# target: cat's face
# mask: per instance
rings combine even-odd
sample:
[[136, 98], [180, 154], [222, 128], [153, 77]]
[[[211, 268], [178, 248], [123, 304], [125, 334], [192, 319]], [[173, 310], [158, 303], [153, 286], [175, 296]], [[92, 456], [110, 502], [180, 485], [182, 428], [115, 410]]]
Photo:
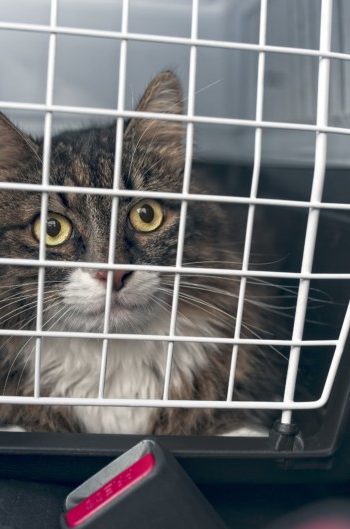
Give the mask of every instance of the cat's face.
[[[181, 192], [183, 179], [185, 127], [180, 123], [150, 120], [131, 120], [124, 128], [122, 170], [119, 184], [121, 189]], [[53, 193], [49, 195], [46, 253], [47, 260], [98, 262], [105, 264], [108, 260], [112, 198], [108, 196], [67, 193], [63, 188], [61, 193]], [[119, 199], [117, 229], [115, 241], [115, 263], [175, 265], [180, 207], [180, 202], [123, 197]], [[103, 331], [106, 294], [106, 272], [98, 269], [76, 269], [47, 267], [45, 273], [44, 328], [91, 331]], [[52, 138], [50, 184], [57, 185], [112, 188], [116, 129], [115, 125], [64, 133]], [[116, 271], [114, 275], [110, 322], [109, 327], [112, 332], [142, 332], [147, 324], [169, 314], [173, 276], [151, 271]], [[0, 191], [0, 252], [2, 256], [38, 259], [39, 249], [41, 195], [37, 193], [18, 191]], [[42, 171], [41, 156], [42, 146], [23, 135], [8, 122], [0, 118], [0, 180], [40, 183]], [[6, 266], [0, 268], [0, 278], [4, 293], [16, 294], [23, 306], [21, 315], [14, 310], [15, 325], [33, 318], [36, 297], [37, 267]], [[207, 249], [205, 234], [216, 228], [215, 219], [219, 216], [215, 206], [199, 204], [191, 207], [187, 219], [185, 261], [205, 260]], [[151, 82], [137, 108], [144, 111], [179, 113], [182, 111], [182, 96], [178, 81], [171, 72], [163, 72]]]

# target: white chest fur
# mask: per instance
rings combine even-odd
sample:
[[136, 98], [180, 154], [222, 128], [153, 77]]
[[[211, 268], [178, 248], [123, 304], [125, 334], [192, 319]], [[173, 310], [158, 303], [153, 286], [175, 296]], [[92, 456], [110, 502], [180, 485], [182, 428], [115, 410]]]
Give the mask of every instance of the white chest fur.
[[[163, 342], [127, 341], [110, 340], [109, 345], [104, 397], [109, 398], [161, 398], [162, 394], [167, 352], [167, 346]], [[43, 340], [41, 367], [41, 384], [50, 390], [50, 396], [81, 397], [97, 397], [100, 373], [102, 344], [100, 340], [51, 338]], [[89, 432], [118, 433], [149, 433], [156, 410], [144, 407], [78, 406], [74, 410], [79, 420]], [[180, 344], [175, 351], [172, 372], [172, 383], [177, 385], [185, 383], [191, 384], [193, 373], [206, 363], [206, 355], [200, 344]]]
[[[101, 361], [102, 341], [93, 339], [53, 338], [45, 338], [42, 343], [41, 366], [41, 384], [51, 396], [85, 398], [98, 396]], [[167, 343], [159, 342], [109, 340], [104, 398], [128, 398], [151, 399], [162, 397], [167, 354]], [[112, 311], [110, 325], [119, 332], [142, 331], [146, 334], [168, 335], [171, 315], [161, 304], [150, 303], [161, 282], [157, 273], [137, 271], [132, 276], [118, 295], [119, 302], [133, 308], [129, 315], [120, 309]], [[63, 299], [66, 306], [73, 309], [73, 321], [59, 317], [56, 322], [55, 310], [46, 314], [47, 324], [54, 319], [54, 330], [80, 330], [103, 329], [105, 301], [105, 285], [86, 271], [78, 269], [71, 273], [69, 280], [63, 288]], [[80, 406], [73, 408], [78, 418], [88, 432], [123, 433], [147, 433], [151, 431], [155, 409], [143, 407]], [[184, 384], [192, 384], [193, 377], [207, 362], [207, 354], [201, 344], [197, 343], [175, 343], [171, 376], [171, 384], [178, 389]], [[183, 322], [180, 314], [177, 323], [178, 334], [196, 335], [201, 322], [186, 318]], [[35, 355], [29, 355], [33, 364]], [[149, 307], [153, 307], [150, 319]], [[32, 365], [30, 372], [35, 372]]]
[[[43, 343], [41, 379], [46, 388], [50, 388], [51, 396], [83, 397], [97, 397], [99, 382], [102, 346], [101, 341], [89, 339], [49, 339]], [[118, 342], [114, 340], [109, 343], [104, 398], [158, 398], [161, 393], [160, 381], [153, 370], [148, 366], [144, 359], [149, 355], [145, 348], [149, 349], [151, 345], [138, 342]], [[149, 431], [152, 417], [155, 411], [149, 408], [82, 406], [74, 409], [78, 418], [83, 424], [87, 431], [93, 432], [116, 433], [145, 433]], [[158, 362], [161, 369], [164, 362], [164, 354], [159, 345], [155, 351], [153, 342], [152, 357]]]

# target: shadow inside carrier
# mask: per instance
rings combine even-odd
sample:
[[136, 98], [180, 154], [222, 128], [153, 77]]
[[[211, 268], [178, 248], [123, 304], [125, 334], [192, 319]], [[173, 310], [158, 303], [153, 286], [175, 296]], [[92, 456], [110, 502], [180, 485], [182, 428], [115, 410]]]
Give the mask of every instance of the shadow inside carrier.
[[[308, 213], [308, 208], [264, 205], [256, 205], [249, 269], [283, 272], [300, 272], [302, 261]], [[349, 283], [344, 280], [311, 280], [303, 336], [303, 340], [336, 340], [339, 334], [350, 295]], [[342, 428], [342, 411], [345, 411], [350, 371], [345, 358], [349, 349], [348, 343], [334, 383], [330, 399], [325, 408], [293, 412], [293, 418], [301, 432], [305, 447], [316, 448], [325, 436], [332, 445], [337, 432]], [[349, 256], [350, 212], [345, 210], [321, 209], [312, 272], [317, 273], [348, 273]], [[271, 166], [261, 168], [258, 193], [259, 198], [305, 201], [310, 201], [313, 173], [313, 167], [282, 167]], [[321, 395], [335, 347], [326, 346], [318, 347], [308, 346], [301, 349], [295, 396], [296, 401], [317, 400]], [[270, 278], [270, 300], [265, 309], [271, 312], [271, 319], [277, 327], [270, 334], [271, 339], [292, 339], [293, 328], [299, 279], [278, 279]], [[249, 197], [252, 175], [252, 167], [226, 164], [205, 164], [205, 172], [214, 193], [235, 196]], [[348, 171], [344, 169], [327, 169], [323, 195], [323, 202], [345, 203], [349, 201]], [[242, 223], [240, 230], [243, 248], [246, 223], [246, 214], [236, 216]], [[279, 351], [285, 358], [286, 369], [290, 349], [282, 346]], [[247, 211], [247, 206], [241, 206], [242, 212]], [[201, 163], [198, 170], [204, 170]]]

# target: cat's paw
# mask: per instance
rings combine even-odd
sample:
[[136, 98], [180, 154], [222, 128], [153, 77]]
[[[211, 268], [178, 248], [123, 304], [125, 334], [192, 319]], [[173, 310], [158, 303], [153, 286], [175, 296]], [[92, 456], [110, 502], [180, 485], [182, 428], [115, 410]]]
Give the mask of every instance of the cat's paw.
[[248, 426], [241, 427], [231, 431], [221, 434], [221, 436], [232, 437], [268, 437], [269, 433], [267, 429], [261, 426], [253, 425], [250, 426], [246, 425]]
[[13, 425], [0, 425], [0, 431], [13, 432], [26, 432], [26, 430], [21, 427]]

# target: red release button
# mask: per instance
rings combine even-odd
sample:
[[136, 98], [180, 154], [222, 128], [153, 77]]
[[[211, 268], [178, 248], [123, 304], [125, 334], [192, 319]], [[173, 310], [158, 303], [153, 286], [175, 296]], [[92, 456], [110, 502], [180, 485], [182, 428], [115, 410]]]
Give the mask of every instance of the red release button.
[[68, 527], [77, 527], [99, 510], [114, 499], [124, 491], [134, 485], [151, 472], [155, 465], [155, 461], [154, 456], [150, 453], [148, 453], [111, 480], [80, 503], [66, 513], [65, 518]]

